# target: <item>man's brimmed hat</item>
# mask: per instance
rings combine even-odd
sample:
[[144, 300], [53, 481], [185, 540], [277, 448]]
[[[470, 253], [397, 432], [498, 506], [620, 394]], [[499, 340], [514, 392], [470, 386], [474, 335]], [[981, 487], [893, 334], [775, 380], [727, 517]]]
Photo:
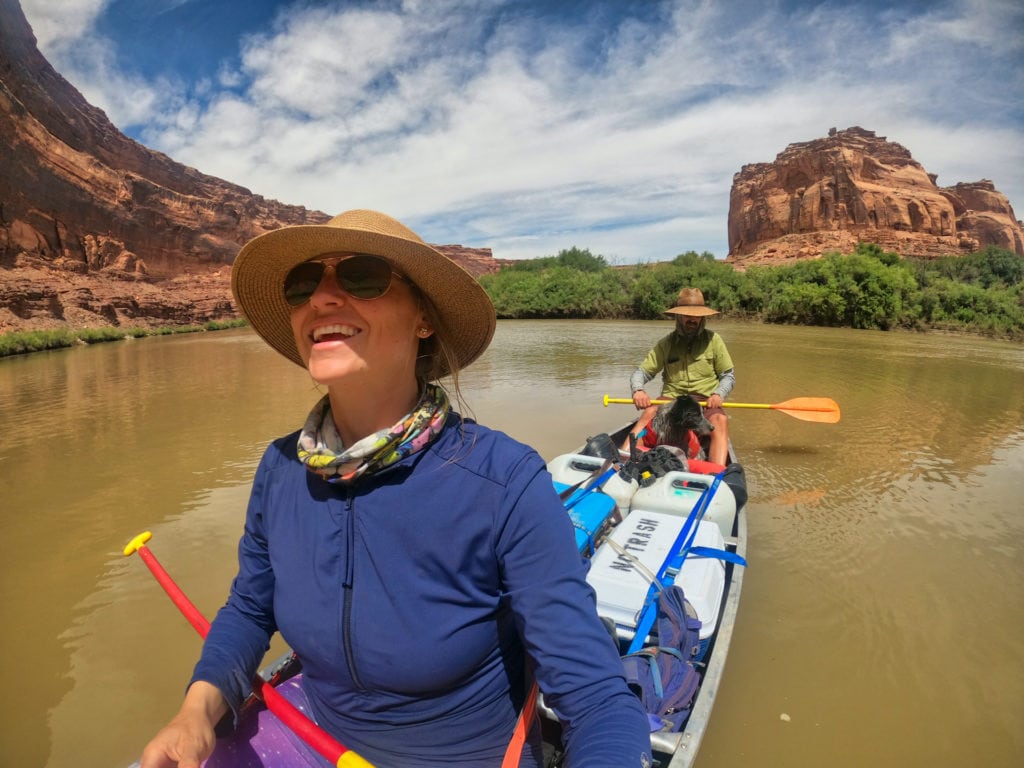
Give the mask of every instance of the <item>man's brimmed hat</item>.
[[[304, 366], [295, 344], [290, 321], [291, 308], [284, 297], [284, 280], [289, 271], [298, 264], [324, 254], [336, 252], [367, 253], [385, 258], [428, 299], [435, 309], [443, 328], [439, 329], [450, 343], [460, 370], [476, 359], [487, 347], [494, 333], [496, 321], [493, 304], [477, 280], [458, 264], [427, 244], [415, 233], [391, 217], [372, 210], [352, 210], [340, 214], [324, 224], [289, 226], [260, 235], [248, 242], [235, 259], [232, 270], [232, 290], [237, 304], [256, 332], [273, 348], [298, 365]], [[451, 373], [442, 361], [442, 375]]]
[[694, 288], [685, 288], [680, 291], [675, 307], [665, 310], [664, 314], [692, 316], [695, 317], [704, 317], [719, 314], [718, 311], [706, 306], [704, 301], [704, 297], [700, 289]]

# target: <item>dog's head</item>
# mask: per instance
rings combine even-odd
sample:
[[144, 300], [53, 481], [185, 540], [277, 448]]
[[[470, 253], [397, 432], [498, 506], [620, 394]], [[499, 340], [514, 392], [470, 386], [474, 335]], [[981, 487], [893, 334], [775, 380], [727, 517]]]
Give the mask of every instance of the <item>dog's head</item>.
[[701, 437], [710, 434], [714, 428], [704, 415], [701, 406], [689, 396], [681, 396], [669, 403], [661, 404], [651, 422], [651, 427], [659, 437], [660, 443], [684, 446], [688, 443], [687, 432], [692, 431]]

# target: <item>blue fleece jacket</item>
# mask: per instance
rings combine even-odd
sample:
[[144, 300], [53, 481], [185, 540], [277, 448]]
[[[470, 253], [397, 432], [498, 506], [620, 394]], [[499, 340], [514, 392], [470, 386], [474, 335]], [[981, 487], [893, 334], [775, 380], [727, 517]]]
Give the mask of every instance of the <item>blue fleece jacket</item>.
[[[278, 629], [303, 662], [303, 684], [318, 724], [380, 768], [424, 766], [499, 766], [524, 696], [524, 657], [528, 654], [546, 701], [562, 719], [570, 766], [624, 768], [649, 764], [650, 747], [646, 715], [624, 681], [618, 651], [597, 617], [593, 592], [585, 580], [587, 566], [576, 550], [572, 527], [539, 454], [507, 436], [451, 414], [440, 436], [426, 449], [351, 485], [330, 484], [306, 470], [296, 457], [296, 433], [269, 445], [256, 473], [239, 551], [239, 570], [227, 602], [215, 618], [193, 677], [217, 685], [236, 711], [267, 648], [270, 635]], [[527, 749], [522, 765], [537, 765], [537, 756]]]

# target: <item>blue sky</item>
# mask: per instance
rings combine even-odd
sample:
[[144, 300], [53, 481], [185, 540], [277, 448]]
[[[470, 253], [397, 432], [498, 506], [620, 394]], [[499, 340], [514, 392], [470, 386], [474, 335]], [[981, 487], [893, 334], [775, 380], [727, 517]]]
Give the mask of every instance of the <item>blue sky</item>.
[[729, 194], [733, 176], [746, 164], [772, 161], [787, 145], [826, 136], [829, 129], [859, 125], [904, 146], [943, 186], [989, 178], [1024, 217], [1024, 3], [1019, 0], [845, 0], [817, 3], [792, 0], [534, 1], [414, 0], [271, 2], [267, 0], [22, 0], [22, 6], [48, 61], [126, 134], [178, 161], [272, 199], [333, 213], [356, 207], [376, 208], [404, 220], [430, 242], [492, 248], [496, 257], [546, 256], [576, 245], [619, 264], [663, 260], [692, 249], [726, 257]]

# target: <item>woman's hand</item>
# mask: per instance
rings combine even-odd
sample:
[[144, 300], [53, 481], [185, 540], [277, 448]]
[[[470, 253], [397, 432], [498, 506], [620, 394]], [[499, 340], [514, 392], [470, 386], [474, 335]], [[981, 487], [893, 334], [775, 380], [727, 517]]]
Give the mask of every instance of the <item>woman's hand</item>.
[[145, 747], [140, 762], [140, 768], [197, 768], [213, 751], [216, 740], [214, 726], [228, 709], [220, 690], [208, 683], [198, 680], [189, 689], [179, 713]]
[[722, 406], [723, 399], [718, 393], [708, 396], [707, 401], [707, 408], [717, 408]]

